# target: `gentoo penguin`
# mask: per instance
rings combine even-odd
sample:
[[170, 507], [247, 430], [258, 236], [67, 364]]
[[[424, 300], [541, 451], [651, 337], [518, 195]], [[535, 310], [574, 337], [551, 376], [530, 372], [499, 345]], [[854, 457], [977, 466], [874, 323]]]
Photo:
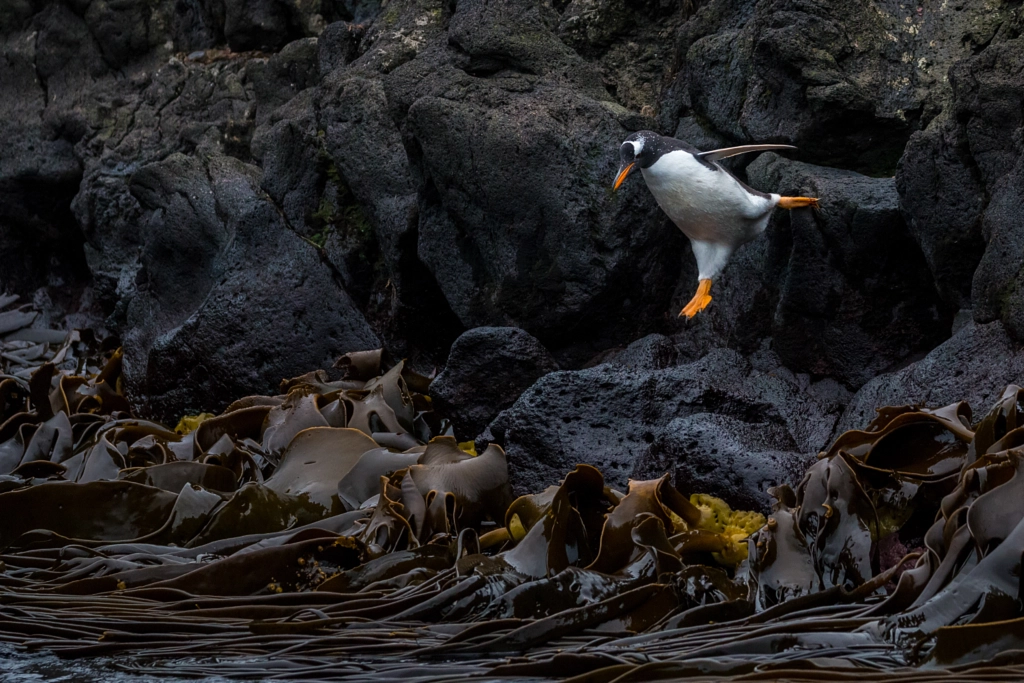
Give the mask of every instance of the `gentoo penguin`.
[[789, 145], [769, 144], [740, 146], [702, 152], [684, 142], [649, 131], [640, 131], [627, 138], [620, 147], [621, 166], [613, 186], [616, 191], [633, 169], [639, 167], [650, 191], [661, 208], [690, 240], [699, 271], [699, 284], [696, 294], [678, 315], [692, 318], [711, 302], [710, 290], [713, 279], [721, 273], [734, 250], [762, 233], [767, 227], [771, 213], [776, 206], [787, 209], [819, 205], [816, 197], [786, 197], [754, 190], [739, 180], [717, 162], [722, 159], [744, 153], [768, 150], [796, 149]]

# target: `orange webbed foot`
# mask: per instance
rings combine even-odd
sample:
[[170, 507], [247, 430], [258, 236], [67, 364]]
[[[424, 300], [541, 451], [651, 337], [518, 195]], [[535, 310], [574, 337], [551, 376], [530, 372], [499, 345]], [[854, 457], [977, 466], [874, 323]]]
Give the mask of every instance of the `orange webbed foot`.
[[819, 202], [818, 198], [804, 197], [788, 197], [784, 196], [779, 199], [778, 207], [789, 210], [810, 206], [815, 209], [819, 209]]
[[709, 278], [700, 280], [697, 292], [687, 305], [682, 310], [679, 315], [681, 317], [692, 318], [698, 313], [704, 310], [710, 303], [713, 299], [709, 294], [712, 282]]

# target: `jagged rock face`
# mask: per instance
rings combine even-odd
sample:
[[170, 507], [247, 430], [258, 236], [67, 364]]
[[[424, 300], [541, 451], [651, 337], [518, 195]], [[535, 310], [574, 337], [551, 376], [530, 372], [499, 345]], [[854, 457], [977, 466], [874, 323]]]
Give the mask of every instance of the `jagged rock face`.
[[806, 2], [802, 0], [774, 0], [767, 2], [708, 2], [680, 32], [679, 50], [685, 50], [685, 67], [681, 70], [676, 88], [687, 92], [684, 103], [720, 133], [735, 141], [785, 141], [799, 146], [808, 160], [874, 174], [892, 172], [911, 133], [929, 122], [939, 112], [948, 93], [945, 72], [958, 59], [966, 58], [992, 40], [1002, 24], [1013, 16], [1011, 3], [964, 2], [952, 8], [939, 0], [908, 4], [892, 0], [877, 2]]
[[521, 329], [504, 327], [480, 327], [468, 331], [459, 337], [453, 345], [444, 371], [436, 377], [429, 387], [435, 408], [450, 418], [458, 438], [473, 439], [503, 410], [511, 406], [524, 390], [545, 374], [556, 371], [558, 366], [551, 354], [533, 337]]
[[1024, 39], [1019, 38], [990, 46], [980, 54], [955, 64], [949, 75], [953, 93], [950, 112], [912, 140], [897, 177], [904, 211], [945, 297], [959, 307], [972, 308], [976, 321], [983, 323], [1002, 319], [1007, 331], [1017, 339], [1024, 339], [1024, 306], [1022, 299], [1024, 252], [1024, 128]]
[[388, 11], [367, 33], [368, 50], [345, 69], [327, 75], [321, 93], [321, 116], [326, 146], [342, 176], [375, 218], [378, 239], [391, 264], [415, 262], [427, 272], [398, 267], [395, 279], [398, 301], [413, 309], [425, 274], [459, 329], [487, 325], [521, 326], [549, 346], [564, 347], [595, 336], [606, 343], [627, 341], [661, 316], [678, 267], [677, 250], [657, 247], [681, 244], [641, 187], [633, 187], [621, 198], [607, 192], [618, 161], [607, 153], [625, 137], [630, 116], [604, 89], [598, 73], [554, 35], [557, 13], [531, 2], [459, 3], [451, 16], [409, 4]]
[[[306, 241], [319, 226], [303, 214], [303, 202], [319, 204], [322, 186], [286, 195], [280, 154], [260, 188], [262, 169], [249, 163], [269, 145], [252, 144], [257, 125], [274, 125], [273, 113], [319, 82], [317, 40], [301, 36], [318, 33], [333, 15], [313, 3], [274, 3], [258, 7], [243, 3], [150, 3], [140, 7], [93, 2], [71, 7], [56, 2], [5, 25], [4, 53], [25, 56], [3, 71], [3, 80], [16, 79], [22, 101], [5, 99], [15, 125], [8, 130], [18, 153], [6, 156], [0, 188], [9, 188], [19, 203], [8, 203], [14, 228], [0, 230], [3, 243], [32, 244], [24, 235], [57, 241], [57, 255], [69, 251], [124, 341], [127, 388], [133, 400], [144, 412], [172, 421], [183, 412], [222, 406], [241, 394], [272, 390], [283, 377], [331, 364], [340, 352], [376, 347], [380, 342], [344, 286], [347, 276]], [[365, 240], [331, 251], [343, 266], [366, 253]], [[222, 45], [239, 49], [282, 49], [276, 54], [234, 54]], [[68, 280], [76, 271], [59, 263], [48, 266]], [[50, 206], [43, 212], [29, 205], [45, 197]], [[24, 290], [17, 279], [4, 277], [4, 285]], [[350, 228], [359, 216], [347, 215], [343, 227]], [[312, 108], [292, 107], [308, 117]]]
[[[218, 407], [241, 392], [271, 390], [280, 377], [328, 364], [331, 355], [383, 342], [394, 354], [441, 365], [459, 334], [481, 326], [516, 326], [537, 338], [566, 369], [610, 359], [622, 373], [608, 387], [629, 386], [628, 372], [660, 374], [724, 346], [748, 355], [770, 347], [789, 371], [830, 377], [853, 389], [942, 343], [957, 309], [971, 309], [979, 323], [1000, 319], [1007, 333], [1021, 339], [1021, 116], [1021, 19], [1012, 2], [853, 3], [836, 0], [711, 0], [677, 3], [613, 0], [391, 0], [384, 8], [375, 0], [159, 0], [143, 3], [78, 2], [6, 3], [0, 10], [0, 111], [6, 123], [0, 130], [0, 287], [48, 299], [70, 311], [94, 304], [126, 342], [126, 373], [134, 402], [159, 412]], [[620, 140], [641, 127], [682, 136], [702, 147], [765, 141], [794, 142], [799, 163], [768, 155], [737, 172], [762, 190], [821, 194], [824, 212], [778, 213], [766, 235], [740, 249], [713, 290], [713, 306], [689, 324], [675, 318], [695, 287], [695, 268], [685, 238], [666, 220], [639, 178], [610, 193]], [[216, 361], [238, 371], [230, 377], [209, 370]], [[768, 445], [756, 452], [790, 452], [788, 445]], [[492, 413], [466, 422], [475, 432]], [[903, 156], [896, 185], [887, 176]]]

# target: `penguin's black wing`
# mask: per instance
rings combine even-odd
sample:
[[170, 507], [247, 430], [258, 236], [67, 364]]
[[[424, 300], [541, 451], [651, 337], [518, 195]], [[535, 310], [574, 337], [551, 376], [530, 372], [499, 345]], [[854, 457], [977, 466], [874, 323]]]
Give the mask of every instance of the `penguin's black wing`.
[[770, 144], [762, 144], [760, 145], [750, 145], [738, 146], [696, 153], [695, 156], [705, 161], [712, 162], [731, 157], [737, 155], [751, 152], [773, 150], [797, 149], [792, 145]]

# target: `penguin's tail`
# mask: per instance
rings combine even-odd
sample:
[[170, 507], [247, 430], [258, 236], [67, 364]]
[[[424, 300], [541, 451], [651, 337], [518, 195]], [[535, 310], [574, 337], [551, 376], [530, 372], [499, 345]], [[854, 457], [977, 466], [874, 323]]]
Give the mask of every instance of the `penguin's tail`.
[[780, 198], [778, 205], [781, 208], [789, 210], [811, 206], [814, 210], [819, 208], [819, 202], [818, 198], [804, 197], [790, 197], [784, 196]]

